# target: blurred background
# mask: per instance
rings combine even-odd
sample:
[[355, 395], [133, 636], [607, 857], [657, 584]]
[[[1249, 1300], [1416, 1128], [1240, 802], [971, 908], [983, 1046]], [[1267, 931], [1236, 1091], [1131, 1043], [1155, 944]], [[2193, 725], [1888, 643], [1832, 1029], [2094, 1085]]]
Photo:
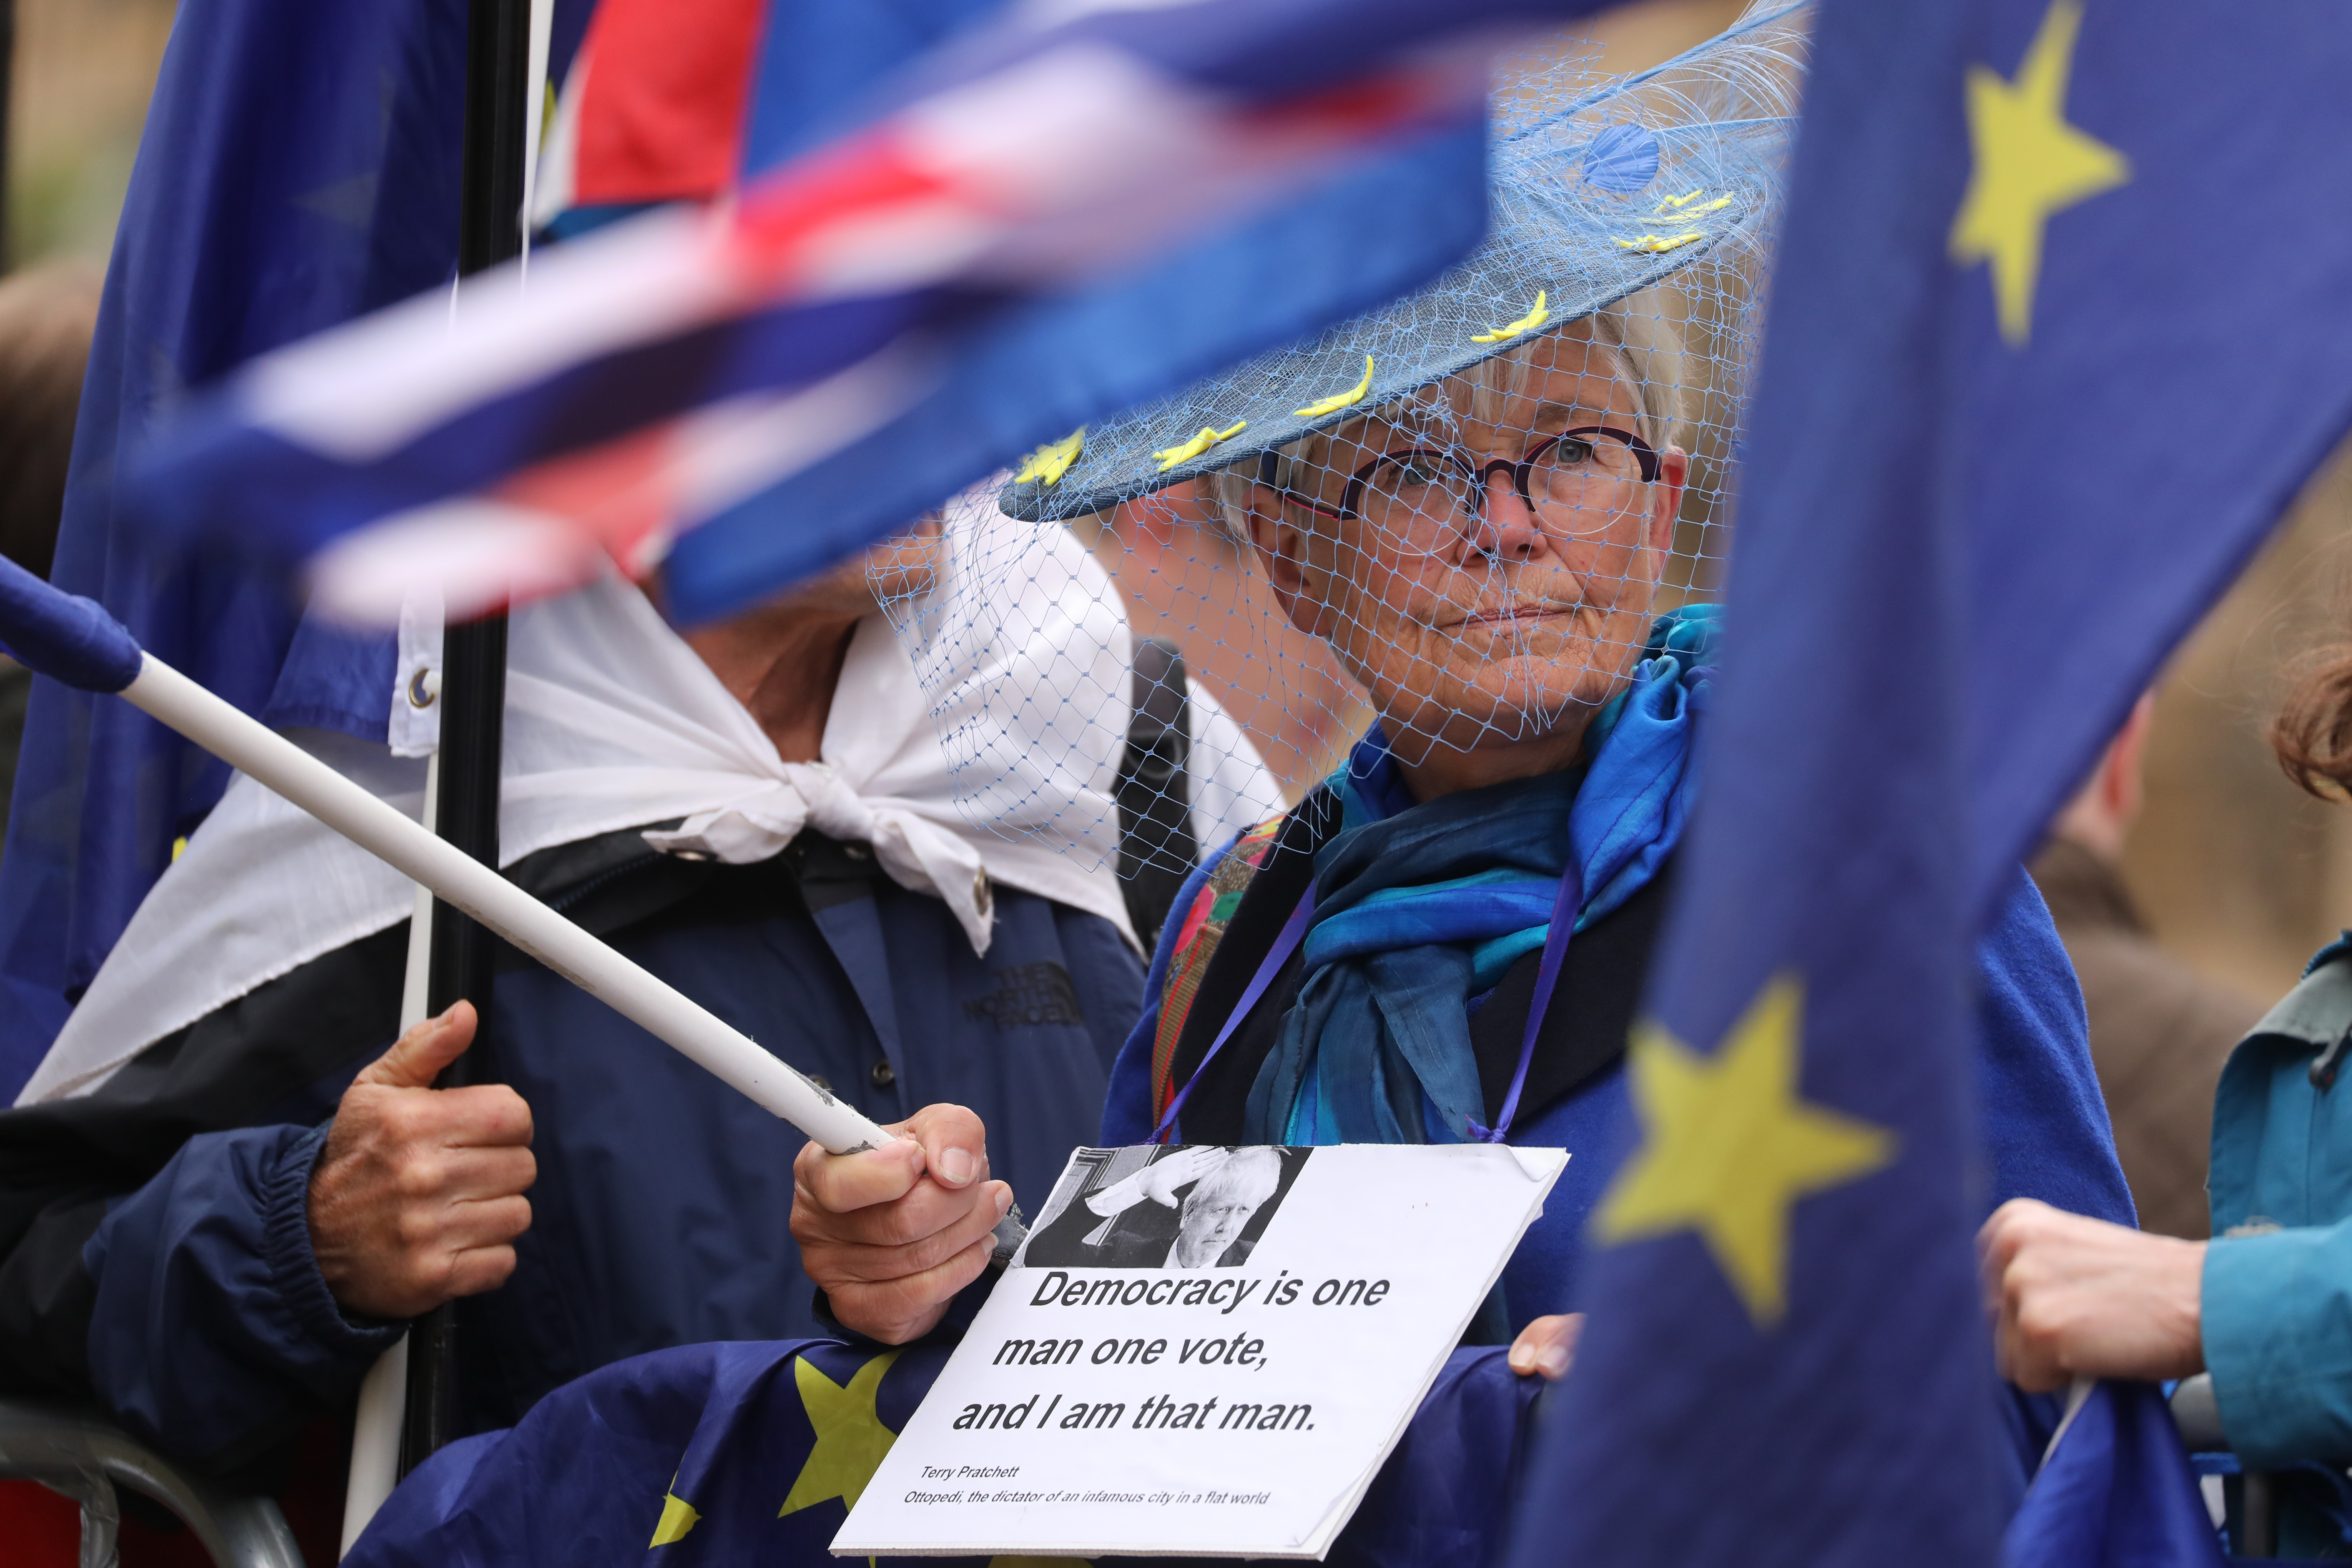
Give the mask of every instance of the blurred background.
[[13, 266], [77, 260], [102, 267], [126, 188], [148, 100], [174, 10], [165, 0], [14, 0], [15, 57], [9, 82], [7, 201], [8, 259]]
[[[2282, 662], [2335, 633], [2352, 603], [2352, 464], [2340, 456], [2317, 477], [2280, 533], [2174, 659], [2159, 685], [2147, 753], [2145, 809], [2123, 849], [2122, 878], [2158, 940], [2199, 974], [2261, 1001], [2288, 987], [2307, 955], [2352, 919], [2352, 812], [2319, 805], [2289, 785], [2271, 759], [2262, 731], [2277, 697]], [[102, 268], [131, 170], [149, 93], [173, 18], [169, 0], [14, 0], [14, 56], [8, 79], [6, 257], [11, 270]], [[1192, 502], [1181, 496], [1097, 521], [1089, 540], [1129, 589], [1139, 631], [1151, 629], [1153, 599], [1178, 587], [1186, 563], [1211, 562], [1218, 544], [1202, 535]], [[1320, 684], [1300, 679], [1278, 709], [1229, 684], [1234, 715], [1256, 732], [1276, 769], [1294, 789], [1318, 775], [1363, 720], [1361, 705], [1345, 678], [1327, 668]], [[1654, 0], [1610, 13], [1580, 30], [1607, 72], [1643, 68], [1713, 35], [1740, 13], [1740, 0]], [[1259, 605], [1240, 605], [1223, 635], [1204, 624], [1191, 640], [1286, 639]], [[1214, 681], [1213, 647], [1195, 655], [1196, 672]]]
[[2352, 921], [2352, 810], [2320, 804], [2287, 782], [2272, 757], [2263, 733], [2283, 689], [2284, 666], [2352, 629], [2352, 455], [2341, 448], [2314, 479], [2279, 531], [2173, 658], [2158, 683], [2148, 748], [2146, 809], [2124, 849], [2124, 876], [2160, 940], [2200, 972], [2263, 1000], [2277, 996], [2294, 982], [2309, 954]]

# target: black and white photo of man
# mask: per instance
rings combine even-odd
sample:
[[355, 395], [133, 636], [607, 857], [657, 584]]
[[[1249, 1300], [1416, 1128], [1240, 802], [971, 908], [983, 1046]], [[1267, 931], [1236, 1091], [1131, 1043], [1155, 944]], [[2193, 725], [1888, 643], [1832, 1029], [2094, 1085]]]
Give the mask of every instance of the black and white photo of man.
[[1029, 1266], [1187, 1269], [1237, 1267], [1246, 1261], [1309, 1151], [1258, 1146], [1233, 1148], [1205, 1145], [1080, 1152], [1023, 1260]]

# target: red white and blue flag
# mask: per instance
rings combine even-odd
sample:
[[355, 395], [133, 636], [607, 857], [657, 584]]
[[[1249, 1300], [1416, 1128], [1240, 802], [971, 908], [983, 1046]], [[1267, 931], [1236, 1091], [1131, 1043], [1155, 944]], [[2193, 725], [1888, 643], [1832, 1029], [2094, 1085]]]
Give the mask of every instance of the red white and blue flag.
[[558, 228], [566, 214], [712, 197], [734, 184], [742, 163], [747, 121], [769, 7], [763, 0], [601, 0], [563, 81], [537, 163], [531, 222], [536, 229]]
[[[168, 531], [237, 537], [308, 565], [315, 594], [345, 615], [385, 620], [413, 588], [437, 587], [457, 614], [576, 584], [612, 561], [640, 574], [670, 553], [673, 604], [685, 619], [726, 612], [825, 563], [1073, 426], [1414, 285], [1475, 244], [1484, 216], [1481, 100], [1486, 56], [1529, 26], [1596, 8], [1589, 0], [1201, 0], [1171, 5], [1039, 0], [935, 52], [865, 127], [745, 182], [719, 204], [655, 210], [533, 257], [526, 290], [509, 271], [470, 279], [456, 300], [422, 297], [251, 363], [151, 448], [135, 481], [146, 515]], [[667, 79], [643, 64], [655, 13], [635, 0], [606, 0], [574, 79], [570, 202], [664, 200], [739, 157], [748, 88], [727, 69], [762, 19], [739, 4], [705, 0], [702, 43], [674, 47]], [[596, 62], [630, 60], [634, 83]]]

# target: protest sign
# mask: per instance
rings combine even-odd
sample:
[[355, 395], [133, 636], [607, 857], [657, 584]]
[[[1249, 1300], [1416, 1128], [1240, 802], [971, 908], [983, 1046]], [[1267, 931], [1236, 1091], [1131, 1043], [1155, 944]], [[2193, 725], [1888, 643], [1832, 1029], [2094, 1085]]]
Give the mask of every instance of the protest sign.
[[835, 1554], [1181, 1554], [1319, 1558], [1327, 1551], [1490, 1289], [1568, 1158], [1564, 1151], [1486, 1146], [1143, 1147], [1076, 1151], [1034, 1228], [832, 1543]]

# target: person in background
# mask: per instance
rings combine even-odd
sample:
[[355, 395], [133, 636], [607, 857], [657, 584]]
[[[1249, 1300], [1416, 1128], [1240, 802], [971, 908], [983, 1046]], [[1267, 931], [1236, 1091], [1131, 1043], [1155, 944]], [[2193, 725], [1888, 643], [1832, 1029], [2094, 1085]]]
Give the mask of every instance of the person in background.
[[[461, 1299], [460, 1429], [509, 1426], [551, 1388], [625, 1356], [704, 1340], [792, 1338], [822, 1331], [784, 1223], [800, 1134], [566, 981], [519, 958], [500, 967], [480, 1045], [468, 1003], [393, 1038], [402, 1009], [413, 884], [240, 776], [142, 904], [13, 1110], [0, 1111], [0, 1392], [91, 1402], [163, 1453], [244, 1486], [268, 1482], [303, 1426], [345, 1408], [370, 1366], [422, 1311]], [[1108, 580], [1066, 531], [1015, 528], [1023, 569], [1012, 633], [927, 659], [929, 689], [879, 606], [951, 592], [937, 528], [917, 529], [773, 603], [679, 634], [639, 589], [614, 578], [516, 612], [509, 643], [501, 833], [507, 875], [878, 1121], [944, 1096], [983, 1106], [1000, 1142], [946, 1176], [1038, 1203], [1096, 1122], [1110, 1065], [1139, 1011], [1142, 971], [1117, 876], [1112, 780], [1126, 742], [1126, 631]], [[1056, 767], [1009, 774], [977, 811], [940, 741], [942, 724], [1040, 751], [992, 695], [1013, 682], [1078, 747]], [[425, 758], [314, 729], [300, 742], [406, 811], [419, 808]], [[1023, 635], [1056, 616], [1085, 618], [1103, 652], [1081, 667]], [[458, 1053], [488, 1046], [488, 1081], [458, 1089], [430, 1087]], [[427, 714], [436, 693], [422, 665], [394, 700]], [[1245, 800], [1242, 824], [1202, 818], [1197, 838], [1222, 843], [1266, 805]]]
[[2209, 1235], [2205, 1184], [2214, 1090], [2231, 1050], [2262, 1014], [2258, 1005], [2191, 972], [2157, 943], [2124, 882], [2120, 866], [2126, 837], [2143, 805], [2143, 762], [2153, 713], [2153, 697], [2143, 696], [2079, 792], [2053, 822], [2050, 837], [2031, 868], [2076, 970], [2087, 1009], [2092, 1056], [2113, 1123], [2116, 1148], [2144, 1230], [2193, 1240]]
[[[98, 313], [101, 286], [99, 278], [79, 268], [58, 267], [22, 272], [0, 280], [0, 554], [39, 576], [47, 577], [56, 544], [81, 389]], [[0, 655], [0, 837], [4, 837], [31, 682], [29, 671]]]
[[[2025, 1198], [2004, 1204], [1981, 1228], [1978, 1247], [2003, 1373], [2026, 1389], [2059, 1390], [2076, 1378], [2175, 1379], [2209, 1372], [2224, 1439], [2247, 1470], [2284, 1471], [2278, 1521], [2280, 1555], [2294, 1559], [2343, 1555], [2342, 1470], [2352, 1459], [2352, 1098], [2344, 1070], [2352, 1044], [2352, 933], [2315, 954], [2300, 984], [2258, 1022], [2228, 1058], [2212, 1106], [2210, 1241], [2153, 1236]], [[2286, 773], [2315, 797], [2339, 803], [2352, 794], [2352, 644], [2324, 652], [2304, 669], [2271, 735]]]

